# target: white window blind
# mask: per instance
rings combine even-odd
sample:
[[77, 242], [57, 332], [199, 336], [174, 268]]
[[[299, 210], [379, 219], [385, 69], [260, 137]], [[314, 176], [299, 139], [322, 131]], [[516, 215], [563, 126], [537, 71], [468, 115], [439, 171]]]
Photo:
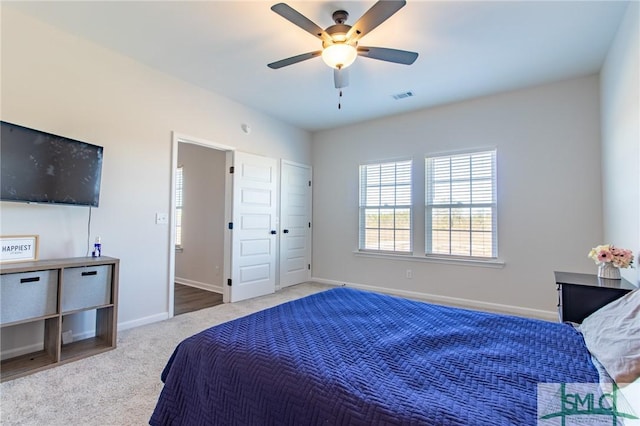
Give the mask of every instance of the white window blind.
[[364, 165], [360, 165], [359, 250], [365, 250], [404, 253], [412, 253], [412, 210], [411, 193], [412, 163], [410, 159], [406, 161]]
[[176, 170], [175, 200], [176, 200], [175, 216], [176, 218], [175, 225], [176, 237], [175, 244], [178, 248], [182, 246], [182, 223], [183, 201], [183, 167], [179, 166]]
[[448, 156], [427, 157], [425, 161], [426, 181], [425, 215], [426, 219], [426, 254], [489, 258], [497, 258], [497, 217], [496, 180], [496, 150], [467, 153]]

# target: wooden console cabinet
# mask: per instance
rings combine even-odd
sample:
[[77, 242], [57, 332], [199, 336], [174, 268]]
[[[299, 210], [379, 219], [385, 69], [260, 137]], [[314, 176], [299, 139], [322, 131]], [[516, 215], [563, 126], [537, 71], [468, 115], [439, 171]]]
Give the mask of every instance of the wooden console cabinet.
[[638, 288], [623, 278], [615, 280], [611, 279], [600, 278], [592, 274], [588, 274], [561, 272], [555, 271], [555, 277], [558, 293], [558, 305], [559, 319], [561, 322], [568, 321], [576, 323], [581, 323], [586, 317], [607, 304], [621, 297], [627, 293]]
[[[29, 323], [39, 323], [43, 325], [44, 331], [42, 350], [2, 360], [0, 364], [0, 380], [5, 381], [116, 348], [117, 330], [117, 314], [119, 259], [108, 257], [79, 257], [73, 258], [24, 262], [0, 265], [0, 325], [5, 332], [7, 328], [23, 326]], [[64, 317], [88, 311], [96, 311], [95, 336], [64, 344], [62, 338], [62, 324]]]

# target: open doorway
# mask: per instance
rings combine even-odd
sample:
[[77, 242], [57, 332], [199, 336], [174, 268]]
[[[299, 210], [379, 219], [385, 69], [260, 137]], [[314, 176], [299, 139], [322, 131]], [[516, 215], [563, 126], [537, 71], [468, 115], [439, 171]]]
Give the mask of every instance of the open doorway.
[[[168, 317], [174, 317], [177, 289], [184, 289], [180, 285], [220, 294], [224, 303], [270, 294], [277, 290], [278, 285], [289, 286], [309, 280], [311, 273], [311, 167], [283, 160], [281, 167], [279, 159], [238, 151], [231, 147], [215, 144], [211, 142], [173, 134], [171, 211], [171, 245], [169, 265]], [[281, 188], [283, 205], [279, 205]], [[192, 216], [194, 209], [201, 217]], [[283, 180], [279, 180], [281, 168]]]
[[230, 152], [221, 147], [184, 137], [174, 137], [172, 216], [172, 238], [175, 249], [172, 253], [169, 316], [177, 315], [223, 303], [224, 284], [228, 256], [225, 249], [229, 245], [225, 227], [228, 212], [227, 201], [227, 170]]

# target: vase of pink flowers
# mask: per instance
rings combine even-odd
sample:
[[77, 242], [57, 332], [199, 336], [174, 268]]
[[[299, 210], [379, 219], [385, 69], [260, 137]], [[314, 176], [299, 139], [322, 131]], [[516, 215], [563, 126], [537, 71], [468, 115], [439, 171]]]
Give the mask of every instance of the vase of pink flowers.
[[633, 261], [633, 254], [631, 250], [618, 248], [610, 244], [605, 245], [600, 245], [591, 249], [588, 256], [595, 261], [598, 266], [598, 277], [610, 279], [621, 279], [620, 271], [619, 268], [625, 268], [632, 267]]

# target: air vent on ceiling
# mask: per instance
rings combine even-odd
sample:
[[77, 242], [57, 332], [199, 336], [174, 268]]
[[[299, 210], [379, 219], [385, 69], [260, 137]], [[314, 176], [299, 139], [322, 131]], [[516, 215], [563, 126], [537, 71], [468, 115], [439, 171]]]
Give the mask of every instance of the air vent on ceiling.
[[392, 95], [392, 97], [396, 100], [404, 99], [407, 98], [412, 97], [414, 96], [413, 92], [409, 91], [405, 92]]

